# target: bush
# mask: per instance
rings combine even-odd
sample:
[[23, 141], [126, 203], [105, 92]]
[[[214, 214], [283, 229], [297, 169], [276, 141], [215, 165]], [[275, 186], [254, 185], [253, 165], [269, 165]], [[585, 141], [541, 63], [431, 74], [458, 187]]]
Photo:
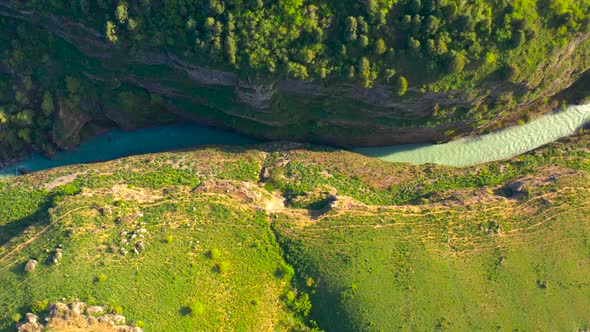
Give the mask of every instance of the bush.
[[31, 307], [31, 312], [34, 313], [38, 313], [43, 311], [46, 310], [49, 303], [48, 300], [34, 300]]
[[278, 278], [282, 278], [286, 280], [290, 280], [293, 276], [295, 272], [293, 267], [282, 261], [280, 265], [275, 272], [275, 276]]
[[216, 264], [215, 267], [218, 273], [224, 274], [225, 273], [229, 271], [230, 265], [227, 261], [223, 261]]
[[118, 315], [122, 314], [123, 310], [122, 306], [115, 304], [110, 304], [109, 307], [109, 312], [112, 314]]
[[394, 88], [396, 93], [398, 96], [402, 96], [407, 92], [408, 84], [406, 78], [402, 76], [399, 76], [396, 81], [395, 88]]
[[308, 316], [311, 310], [312, 306], [311, 302], [307, 293], [303, 293], [302, 295], [297, 298], [293, 305], [293, 309], [297, 312], [304, 316]]
[[16, 313], [12, 315], [11, 318], [14, 323], [18, 323], [22, 318], [22, 315], [20, 313]]
[[210, 259], [215, 260], [219, 259], [221, 256], [221, 252], [220, 250], [216, 248], [212, 248], [208, 253], [207, 255]]
[[188, 306], [191, 316], [199, 316], [204, 314], [206, 308], [204, 304], [200, 302], [196, 301], [188, 305]]
[[103, 274], [101, 274], [99, 275], [95, 278], [95, 280], [98, 284], [99, 283], [105, 282], [107, 280], [107, 276]]

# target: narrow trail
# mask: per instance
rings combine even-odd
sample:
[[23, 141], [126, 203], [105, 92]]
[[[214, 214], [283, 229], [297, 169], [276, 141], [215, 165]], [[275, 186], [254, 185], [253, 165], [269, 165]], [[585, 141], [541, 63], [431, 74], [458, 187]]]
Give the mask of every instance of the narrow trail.
[[[48, 231], [48, 230], [65, 217], [73, 213], [85, 209], [89, 208], [84, 206], [83, 207], [79, 207], [69, 211], [59, 217], [44, 228], [38, 232], [26, 241], [18, 245], [13, 249], [1, 257], [0, 258], [0, 265], [6, 265], [0, 268], [2, 270], [10, 266], [11, 261], [9, 259], [11, 255], [17, 252], [22, 250]], [[36, 226], [42, 223], [44, 221], [40, 221], [29, 226], [29, 228]], [[13, 260], [12, 263], [16, 263]]]

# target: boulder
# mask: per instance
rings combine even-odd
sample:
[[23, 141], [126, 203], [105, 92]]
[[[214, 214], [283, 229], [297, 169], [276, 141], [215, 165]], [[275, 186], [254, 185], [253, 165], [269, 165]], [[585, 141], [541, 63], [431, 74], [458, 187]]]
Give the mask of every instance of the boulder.
[[86, 314], [89, 315], [95, 315], [104, 313], [105, 310], [104, 307], [100, 306], [91, 306], [86, 309]]
[[33, 259], [30, 259], [26, 264], [24, 270], [24, 271], [28, 272], [32, 272], [36, 267], [38, 265], [38, 261]]
[[86, 309], [86, 304], [83, 302], [74, 302], [70, 304], [71, 312], [73, 315], [78, 316], [83, 314], [85, 307]]
[[38, 317], [34, 314], [30, 313], [26, 313], [26, 321], [17, 325], [17, 331], [20, 332], [40, 332], [43, 330], [43, 326], [38, 323]]
[[52, 261], [54, 264], [58, 264], [62, 258], [63, 256], [63, 249], [59, 248], [58, 247], [55, 251], [55, 254], [53, 256]]
[[70, 308], [64, 303], [58, 302], [53, 304], [52, 304], [48, 307], [49, 311], [49, 315], [52, 317], [66, 318], [68, 317], [70, 313]]

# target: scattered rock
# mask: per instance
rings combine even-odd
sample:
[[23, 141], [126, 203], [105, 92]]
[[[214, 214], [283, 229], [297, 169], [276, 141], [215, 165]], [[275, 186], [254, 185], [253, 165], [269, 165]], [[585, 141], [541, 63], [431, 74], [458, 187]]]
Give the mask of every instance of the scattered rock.
[[63, 255], [63, 248], [62, 250], [60, 245], [60, 248], [58, 248], [56, 249], [52, 259], [52, 262], [55, 264], [59, 264], [61, 259], [62, 259]]
[[39, 317], [32, 313], [27, 313], [26, 316], [26, 321], [29, 323], [37, 323]]
[[523, 181], [516, 181], [511, 183], [510, 183], [503, 187], [503, 190], [509, 198], [510, 197], [524, 195], [528, 194], [527, 185], [527, 183]]
[[145, 251], [145, 246], [143, 242], [144, 241], [139, 241], [136, 245], [138, 249], [143, 251], [144, 249]]
[[271, 178], [271, 174], [269, 168], [265, 166], [265, 167], [262, 168], [259, 176], [259, 180], [262, 182], [266, 182], [267, 181]]
[[33, 259], [30, 259], [26, 264], [24, 270], [27, 272], [32, 272], [37, 267], [38, 263], [38, 261]]
[[104, 207], [102, 207], [98, 208], [98, 212], [103, 216], [108, 216], [112, 214], [112, 209], [110, 207], [106, 206]]
[[95, 315], [104, 313], [104, 307], [100, 306], [91, 306], [86, 309], [86, 314], [89, 315]]
[[50, 316], [55, 317], [66, 318], [70, 316], [70, 309], [65, 303], [57, 302], [59, 303], [52, 304], [48, 306]]
[[122, 248], [119, 250], [121, 255], [126, 256], [128, 253], [128, 251], [124, 248]]
[[70, 304], [72, 314], [75, 315], [82, 315], [86, 307], [86, 303], [82, 302], [74, 302]]
[[17, 331], [22, 332], [61, 331], [67, 326], [69, 331], [107, 331], [130, 332], [143, 332], [141, 328], [129, 326], [126, 326], [126, 317], [120, 314], [105, 314], [105, 308], [102, 306], [90, 306], [89, 308], [85, 302], [73, 302], [68, 305], [62, 302], [53, 303], [49, 305], [48, 315], [42, 319], [33, 313], [28, 313], [25, 320], [17, 325]]
[[43, 331], [43, 326], [38, 323], [38, 316], [35, 316], [37, 315], [31, 313], [27, 313], [25, 322], [21, 323], [17, 325], [17, 331], [20, 332], [39, 332]]

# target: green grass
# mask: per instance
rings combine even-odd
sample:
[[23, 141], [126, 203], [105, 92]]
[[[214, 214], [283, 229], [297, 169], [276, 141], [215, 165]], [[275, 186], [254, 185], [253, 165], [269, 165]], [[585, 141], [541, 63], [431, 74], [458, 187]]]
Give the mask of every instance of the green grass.
[[[590, 305], [587, 277], [590, 267], [588, 263], [590, 227], [585, 217], [590, 209], [587, 189], [570, 193], [551, 196], [551, 206], [537, 208], [534, 212], [518, 212], [536, 203], [520, 204], [473, 205], [425, 211], [420, 215], [386, 210], [368, 215], [352, 211], [344, 216], [329, 216], [314, 224], [304, 227], [295, 227], [289, 222], [280, 222], [277, 227], [287, 254], [287, 260], [295, 266], [302, 284], [310, 277], [319, 283], [312, 288], [312, 317], [327, 331], [468, 330], [566, 330], [587, 328], [590, 323], [586, 308]], [[500, 225], [500, 235], [488, 230], [490, 225]], [[588, 188], [587, 177], [579, 186]]]
[[[313, 330], [315, 324], [328, 331], [465, 330], [561, 330], [582, 329], [590, 326], [587, 276], [590, 271], [590, 229], [586, 216], [590, 209], [590, 136], [570, 138], [510, 160], [461, 169], [431, 165], [419, 166], [389, 163], [338, 150], [307, 146], [290, 150], [216, 147], [132, 157], [109, 162], [50, 170], [0, 182], [0, 308], [0, 332], [14, 329], [13, 317], [24, 316], [32, 307], [63, 298], [107, 305], [148, 331], [201, 330], [271, 331], [278, 330]], [[526, 194], [508, 199], [503, 187], [516, 180], [526, 181]], [[63, 246], [63, 257], [59, 266], [48, 263], [57, 245]], [[31, 257], [40, 261], [35, 272], [23, 273], [24, 265]], [[258, 182], [263, 165], [268, 170], [269, 182]], [[140, 233], [146, 249], [135, 254]], [[69, 183], [63, 183], [63, 176], [76, 173]], [[287, 206], [279, 205], [283, 195]]]
[[[34, 300], [57, 301], [63, 297], [70, 299], [77, 298], [101, 304], [117, 303], [129, 319], [144, 321], [148, 330], [219, 330], [224, 329], [241, 331], [283, 329], [300, 323], [279, 300], [288, 285], [284, 279], [275, 277], [275, 271], [284, 264], [278, 247], [264, 215], [253, 211], [230, 209], [221, 200], [195, 195], [185, 198], [184, 195], [165, 197], [156, 203], [142, 205], [130, 200], [118, 206], [110, 196], [97, 196], [86, 198], [75, 196], [66, 198], [51, 213], [53, 226], [24, 250], [0, 264], [0, 305], [7, 315], [0, 315], [0, 330], [10, 330], [9, 317], [18, 312], [24, 315]], [[119, 252], [121, 239], [128, 239], [132, 231], [142, 228], [148, 230], [143, 240], [147, 249], [138, 255], [131, 253], [137, 238], [125, 247], [130, 253], [123, 257]], [[55, 247], [61, 244], [65, 250], [63, 258], [59, 266], [46, 263]], [[25, 275], [22, 271], [22, 262], [34, 257], [41, 262], [35, 272]], [[106, 206], [112, 207], [112, 215], [102, 216], [96, 208]], [[209, 259], [206, 254], [211, 247], [219, 248], [219, 257]], [[191, 311], [198, 302], [198, 315]], [[127, 236], [120, 236], [122, 231], [130, 232]], [[143, 217], [138, 217], [137, 211], [143, 212]], [[171, 235], [175, 241], [166, 241]]]

